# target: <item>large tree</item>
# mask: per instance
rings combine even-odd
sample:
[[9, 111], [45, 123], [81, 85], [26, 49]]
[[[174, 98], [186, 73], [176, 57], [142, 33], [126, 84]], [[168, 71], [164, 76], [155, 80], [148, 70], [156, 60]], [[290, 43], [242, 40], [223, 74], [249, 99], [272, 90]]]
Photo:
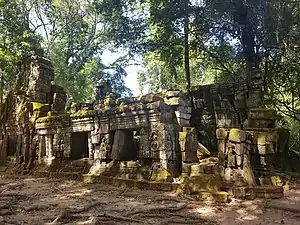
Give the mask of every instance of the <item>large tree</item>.
[[101, 62], [101, 55], [110, 43], [108, 36], [108, 29], [112, 21], [107, 18], [99, 8], [102, 4], [102, 1], [86, 0], [57, 0], [39, 1], [33, 0], [27, 2], [28, 6], [31, 10], [32, 20], [35, 21], [32, 25], [36, 31], [40, 33], [44, 38], [42, 44], [46, 50], [46, 54], [52, 59], [55, 70], [55, 82], [65, 88], [71, 100], [77, 102], [90, 100], [93, 96], [92, 91], [98, 80], [105, 77], [110, 80], [114, 87], [115, 91], [130, 94], [128, 89], [124, 85], [123, 79], [126, 75], [126, 71], [122, 69], [128, 62], [122, 57], [110, 65], [103, 65]]
[[30, 29], [29, 13], [26, 8], [22, 1], [18, 0], [0, 0], [0, 68], [0, 106], [3, 101], [3, 96], [13, 89], [17, 76], [18, 72], [18, 68], [19, 64], [23, 57], [27, 56], [30, 52], [39, 48], [39, 43], [40, 37], [34, 33], [34, 31]]

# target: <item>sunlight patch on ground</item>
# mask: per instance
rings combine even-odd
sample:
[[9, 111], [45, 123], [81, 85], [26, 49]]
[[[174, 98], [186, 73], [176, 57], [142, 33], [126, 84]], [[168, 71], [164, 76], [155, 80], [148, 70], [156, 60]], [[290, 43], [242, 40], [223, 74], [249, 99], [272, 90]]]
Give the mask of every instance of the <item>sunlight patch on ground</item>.
[[207, 207], [200, 207], [202, 208], [198, 208], [197, 207], [196, 212], [202, 215], [209, 215], [216, 212], [215, 211], [213, 208]]

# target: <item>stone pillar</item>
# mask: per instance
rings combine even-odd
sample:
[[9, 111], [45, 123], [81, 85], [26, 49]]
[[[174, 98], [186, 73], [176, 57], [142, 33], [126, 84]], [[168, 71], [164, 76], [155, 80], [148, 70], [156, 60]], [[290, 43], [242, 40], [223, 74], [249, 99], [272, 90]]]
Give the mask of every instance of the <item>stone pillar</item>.
[[102, 134], [101, 136], [101, 140], [99, 148], [99, 156], [98, 154], [99, 159], [103, 160], [107, 159], [107, 158], [109, 155], [111, 151], [112, 146], [111, 139], [111, 135], [109, 134]]
[[60, 134], [56, 133], [53, 135], [53, 139], [52, 144], [53, 142], [52, 146], [53, 152], [53, 156], [56, 156], [56, 152], [58, 151], [59, 143], [59, 138]]
[[179, 150], [178, 141], [178, 130], [174, 129], [174, 124], [169, 124], [153, 123], [151, 124], [150, 139], [150, 143], [151, 155], [153, 159], [160, 162], [161, 166], [174, 176], [178, 171], [178, 155]]
[[196, 162], [198, 161], [197, 154], [197, 147], [198, 143], [197, 141], [196, 132], [195, 128], [189, 127], [183, 127], [183, 131], [181, 132], [179, 132], [179, 141], [181, 153], [181, 158], [183, 162], [192, 163], [192, 162]]
[[44, 135], [40, 135], [39, 138], [38, 157], [39, 163], [41, 163], [41, 161], [46, 155], [46, 146], [45, 137]]
[[88, 132], [88, 146], [89, 156], [89, 160], [93, 160], [94, 158], [94, 148], [92, 139], [91, 132]]
[[54, 156], [53, 140], [53, 135], [49, 134], [48, 133], [45, 137], [46, 149], [46, 157], [49, 158], [53, 158]]
[[259, 178], [261, 184], [271, 184], [271, 177], [270, 173], [273, 168], [272, 167], [273, 161], [278, 147], [278, 143], [279, 131], [276, 127], [276, 120], [279, 119], [276, 110], [271, 110], [264, 108], [253, 108], [249, 110], [248, 116], [248, 120], [244, 126], [247, 130], [251, 130], [253, 134], [253, 139], [251, 144], [252, 160], [252, 164], [257, 177]]
[[149, 129], [143, 128], [142, 128], [139, 133], [140, 138], [139, 143], [139, 158], [150, 158], [152, 157], [151, 152]]
[[69, 158], [71, 157], [71, 133], [65, 133], [64, 140], [64, 158], [68, 159]]

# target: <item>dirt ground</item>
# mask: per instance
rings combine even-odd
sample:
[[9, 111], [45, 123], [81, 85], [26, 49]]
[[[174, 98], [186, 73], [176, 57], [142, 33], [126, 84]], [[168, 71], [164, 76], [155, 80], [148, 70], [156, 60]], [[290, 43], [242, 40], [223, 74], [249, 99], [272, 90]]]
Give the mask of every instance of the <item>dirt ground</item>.
[[[190, 197], [179, 197], [172, 193], [130, 189], [102, 184], [91, 184], [87, 185], [80, 182], [55, 179], [37, 178], [30, 176], [25, 176], [19, 177], [0, 173], [0, 224], [119, 224], [195, 224], [208, 225], [213, 224], [236, 225], [240, 224], [253, 225], [272, 225], [279, 224], [300, 225], [300, 213], [294, 213], [267, 208], [264, 200], [241, 201], [234, 199], [228, 204], [212, 204], [208, 205], [203, 202], [195, 201]], [[300, 208], [300, 187], [295, 187], [297, 188], [286, 193], [286, 198], [279, 200], [285, 202], [299, 204]]]

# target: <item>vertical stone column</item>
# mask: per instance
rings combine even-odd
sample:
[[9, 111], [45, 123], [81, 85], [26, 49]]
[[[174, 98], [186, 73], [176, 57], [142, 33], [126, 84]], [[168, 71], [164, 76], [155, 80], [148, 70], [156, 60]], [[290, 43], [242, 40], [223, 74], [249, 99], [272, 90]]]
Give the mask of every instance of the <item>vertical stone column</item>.
[[49, 159], [54, 157], [53, 141], [53, 136], [52, 134], [48, 134], [45, 136], [46, 148], [46, 157]]
[[139, 144], [139, 158], [150, 158], [152, 157], [151, 153], [150, 138], [149, 129], [144, 128], [140, 129], [139, 135], [140, 137]]
[[162, 167], [167, 170], [170, 174], [175, 175], [178, 171], [178, 150], [179, 152], [178, 145], [178, 130], [175, 129], [174, 124], [151, 123], [150, 138], [150, 144], [151, 154], [153, 159], [159, 161]]
[[94, 148], [92, 138], [91, 132], [88, 132], [88, 146], [89, 156], [89, 160], [93, 160], [94, 158]]
[[110, 154], [111, 146], [111, 138], [110, 131], [109, 122], [108, 118], [104, 117], [99, 117], [101, 118], [95, 118], [95, 126], [94, 124], [95, 129], [91, 132], [91, 140], [89, 144], [90, 146], [91, 144], [92, 151], [90, 151], [89, 157], [91, 160], [95, 160], [98, 162], [103, 161], [101, 160], [106, 160], [109, 154]]
[[276, 127], [276, 120], [279, 118], [275, 110], [271, 110], [264, 108], [253, 108], [249, 110], [247, 123], [245, 124], [245, 128], [252, 131], [253, 137], [251, 148], [253, 157], [253, 165], [256, 176], [260, 178], [259, 179], [261, 184], [271, 184], [271, 177], [270, 173], [273, 168], [272, 167], [273, 161], [275, 157], [275, 153], [277, 152], [279, 131]]
[[52, 149], [53, 153], [53, 156], [56, 156], [56, 152], [60, 149], [58, 149], [59, 145], [59, 135], [61, 134], [55, 133], [53, 136], [52, 147], [53, 151]]
[[99, 148], [98, 157], [100, 160], [104, 160], [107, 159], [108, 156], [110, 152], [112, 147], [111, 138], [110, 134], [102, 134], [100, 138], [101, 138], [101, 140]]
[[69, 158], [71, 157], [71, 133], [65, 133], [64, 140], [64, 158], [68, 159]]
[[46, 154], [46, 144], [45, 137], [44, 135], [40, 135], [39, 138], [38, 156], [38, 160], [40, 164], [41, 162], [44, 156], [45, 158]]
[[196, 162], [198, 161], [197, 154], [197, 141], [196, 132], [195, 128], [189, 127], [183, 127], [183, 131], [181, 132], [179, 132], [179, 141], [181, 153], [181, 158], [183, 162], [192, 163], [192, 162]]

